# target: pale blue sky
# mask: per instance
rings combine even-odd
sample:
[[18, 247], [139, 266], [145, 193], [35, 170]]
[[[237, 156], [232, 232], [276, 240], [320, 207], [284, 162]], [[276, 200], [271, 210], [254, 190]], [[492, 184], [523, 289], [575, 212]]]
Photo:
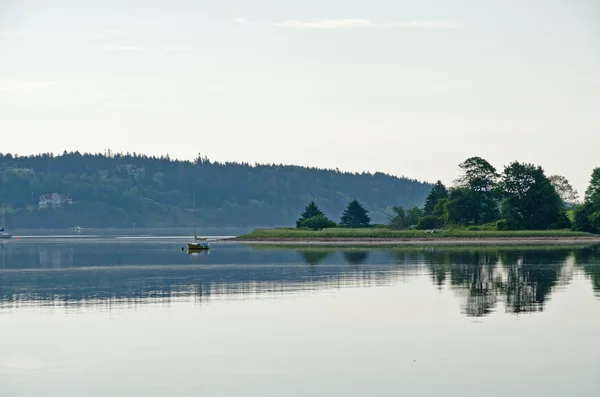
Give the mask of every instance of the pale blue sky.
[[106, 148], [191, 159], [199, 152], [218, 160], [288, 163], [363, 171], [380, 171], [432, 181], [440, 178], [449, 184], [457, 174], [457, 164], [471, 155], [483, 156], [500, 169], [514, 159], [542, 164], [549, 174], [563, 174], [583, 193], [593, 167], [600, 166], [600, 2], [593, 0], [424, 0], [418, 1], [390, 0], [219, 1], [63, 0], [0, 0], [0, 152], [30, 153], [67, 150], [100, 151]]

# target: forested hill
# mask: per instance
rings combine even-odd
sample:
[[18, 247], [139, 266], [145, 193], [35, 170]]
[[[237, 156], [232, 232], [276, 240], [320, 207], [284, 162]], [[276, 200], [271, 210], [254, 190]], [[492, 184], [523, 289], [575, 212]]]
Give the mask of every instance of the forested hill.
[[[194, 218], [194, 195], [196, 200], [196, 216], [199, 225], [212, 226], [292, 225], [307, 203], [313, 199], [327, 215], [337, 221], [350, 200], [357, 199], [370, 211], [374, 222], [386, 222], [389, 206], [398, 205], [409, 207], [423, 204], [432, 185], [410, 179], [396, 177], [380, 173], [351, 173], [287, 165], [251, 165], [244, 163], [218, 163], [199, 156], [194, 162], [136, 155], [92, 154], [68, 153], [57, 156], [49, 154], [30, 156], [0, 155], [0, 202], [7, 208], [6, 223], [10, 229], [37, 227], [132, 227], [189, 226]], [[53, 209], [52, 193], [63, 204]], [[40, 204], [42, 194], [47, 200]]]

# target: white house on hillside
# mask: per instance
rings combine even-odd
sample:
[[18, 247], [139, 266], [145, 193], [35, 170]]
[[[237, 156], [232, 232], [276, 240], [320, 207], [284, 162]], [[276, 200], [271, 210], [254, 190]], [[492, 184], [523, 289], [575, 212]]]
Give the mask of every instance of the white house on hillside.
[[64, 205], [72, 205], [73, 202], [71, 197], [67, 194], [68, 195], [61, 195], [57, 193], [50, 193], [52, 194], [47, 194], [40, 196], [39, 201], [38, 208], [55, 208], [60, 207]]

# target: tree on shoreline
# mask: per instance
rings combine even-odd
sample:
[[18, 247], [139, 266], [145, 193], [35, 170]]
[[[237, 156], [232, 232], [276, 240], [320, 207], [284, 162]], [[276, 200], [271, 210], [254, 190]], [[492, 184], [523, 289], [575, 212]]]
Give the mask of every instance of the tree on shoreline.
[[418, 207], [414, 207], [406, 210], [400, 206], [394, 206], [393, 208], [394, 214], [390, 221], [390, 228], [394, 230], [399, 230], [406, 229], [412, 226], [416, 226], [420, 219], [423, 215], [423, 211]]
[[505, 167], [500, 185], [500, 189], [502, 196], [502, 215], [510, 228], [539, 230], [564, 228], [569, 226], [569, 221], [563, 210], [563, 202], [550, 181], [546, 176], [542, 167], [527, 163], [512, 162], [509, 166]]
[[297, 228], [303, 228], [315, 230], [319, 230], [336, 226], [335, 222], [329, 220], [312, 200], [306, 207], [300, 218], [297, 220], [296, 225]]
[[[470, 157], [458, 166], [462, 171], [462, 175], [456, 180], [456, 184], [449, 190], [448, 197], [444, 204], [443, 216], [449, 223], [467, 225], [473, 224], [477, 225], [491, 222], [499, 219], [499, 214], [497, 188], [497, 183], [499, 176], [495, 168], [487, 161], [480, 157]], [[436, 212], [441, 212], [443, 208], [438, 208]]]
[[435, 208], [439, 201], [448, 198], [448, 191], [442, 182], [438, 180], [431, 190], [426, 199], [426, 201], [423, 209], [424, 215], [433, 215]]
[[305, 208], [304, 212], [303, 212], [298, 220], [297, 219], [296, 226], [300, 228], [300, 224], [310, 218], [318, 216], [324, 216], [324, 214], [318, 207], [314, 201], [311, 201]]
[[577, 202], [579, 198], [579, 193], [572, 186], [569, 182], [564, 176], [557, 175], [553, 175], [549, 177], [550, 182], [553, 186], [563, 202], [563, 206], [566, 208], [574, 206]]
[[574, 211], [574, 220], [573, 229], [577, 231], [582, 231], [596, 233], [600, 233], [600, 167], [593, 170], [589, 186], [586, 191], [585, 200], [583, 204], [577, 207]]
[[346, 227], [358, 228], [365, 227], [369, 227], [371, 219], [368, 214], [368, 211], [356, 200], [352, 200], [349, 204], [341, 218], [340, 224]]

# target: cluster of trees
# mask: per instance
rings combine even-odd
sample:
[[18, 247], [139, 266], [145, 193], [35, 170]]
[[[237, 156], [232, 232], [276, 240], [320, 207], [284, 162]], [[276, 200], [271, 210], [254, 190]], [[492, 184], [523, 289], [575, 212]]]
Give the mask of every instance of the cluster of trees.
[[575, 230], [590, 232], [595, 233], [600, 233], [600, 167], [594, 169], [592, 175], [589, 186], [586, 191], [585, 196], [585, 200], [583, 204], [574, 209], [574, 224], [573, 226]]
[[[153, 157], [136, 154], [116, 154], [108, 151], [103, 154], [88, 154], [76, 152], [27, 156], [0, 154], [0, 202], [7, 210], [6, 221], [10, 228], [53, 228], [79, 225], [83, 227], [132, 227], [190, 226], [195, 213], [198, 225], [220, 227], [291, 225], [307, 202], [314, 201], [325, 211], [337, 218], [341, 216], [349, 200], [356, 198], [368, 209], [374, 221], [385, 223], [390, 205], [394, 203], [410, 206], [423, 204], [431, 184], [380, 173], [353, 173], [313, 168], [273, 164], [267, 165], [227, 162], [214, 162], [200, 155], [193, 161], [172, 160], [169, 156]], [[70, 194], [74, 205], [52, 209], [37, 209], [39, 195], [53, 193]]]
[[[394, 214], [389, 225], [395, 229], [414, 227], [420, 229], [429, 229], [439, 227], [445, 224], [472, 226], [484, 226], [500, 230], [539, 230], [572, 228], [593, 232], [600, 232], [600, 169], [594, 170], [590, 187], [586, 193], [585, 204], [577, 206], [578, 193], [564, 177], [559, 175], [547, 176], [541, 167], [533, 164], [516, 162], [510, 164], [500, 173], [485, 159], [478, 157], [471, 157], [459, 165], [462, 173], [449, 190], [439, 180], [432, 188], [426, 199], [424, 208], [416, 207], [408, 209], [401, 207], [394, 207]], [[567, 214], [568, 210], [574, 210], [575, 219], [573, 225]]]
[[[327, 217], [319, 208], [313, 200], [306, 207], [304, 211], [296, 222], [296, 227], [305, 229], [318, 230], [335, 227], [338, 225]], [[352, 200], [347, 206], [340, 219], [339, 226], [348, 228], [362, 228], [371, 226], [371, 219], [366, 209], [356, 200]]]

